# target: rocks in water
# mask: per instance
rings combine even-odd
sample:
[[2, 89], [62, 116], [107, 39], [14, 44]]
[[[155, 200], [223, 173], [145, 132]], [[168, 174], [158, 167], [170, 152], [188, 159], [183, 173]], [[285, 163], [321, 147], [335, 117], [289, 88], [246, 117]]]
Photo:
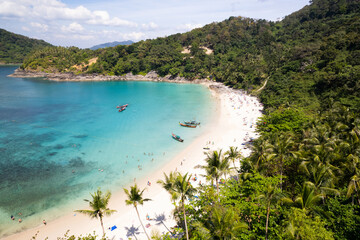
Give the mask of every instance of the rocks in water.
[[50, 73], [34, 71], [24, 70], [19, 68], [14, 71], [14, 73], [9, 75], [9, 77], [30, 78], [44, 78], [49, 80], [58, 81], [154, 81], [165, 82], [188, 83], [195, 83], [208, 82], [208, 79], [203, 79], [189, 80], [183, 77], [178, 76], [174, 77], [170, 75], [164, 77], [160, 77], [155, 71], [151, 71], [144, 76], [142, 75], [133, 75], [132, 73], [128, 73], [122, 76], [115, 76], [96, 74], [74, 74], [73, 72], [57, 73]]

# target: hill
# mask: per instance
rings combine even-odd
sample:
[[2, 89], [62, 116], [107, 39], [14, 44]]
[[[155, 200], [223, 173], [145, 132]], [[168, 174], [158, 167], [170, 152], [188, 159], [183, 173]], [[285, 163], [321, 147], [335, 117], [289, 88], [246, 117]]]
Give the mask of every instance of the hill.
[[116, 41], [107, 43], [103, 43], [103, 44], [96, 45], [90, 48], [92, 50], [96, 50], [101, 48], [114, 47], [120, 45], [130, 45], [134, 43], [133, 41], [129, 40], [120, 42]]
[[[212, 185], [199, 186], [196, 199], [182, 208], [188, 222], [190, 239], [359, 239], [360, 218], [360, 131], [360, 0], [312, 0], [311, 4], [277, 22], [237, 17], [232, 17], [222, 22], [210, 24], [187, 33], [138, 42], [128, 46], [119, 46], [93, 51], [74, 48], [49, 48], [41, 50], [26, 58], [21, 68], [27, 70], [63, 72], [80, 70], [73, 65], [82, 65], [81, 72], [120, 75], [127, 73], [142, 74], [154, 70], [160, 75], [182, 76], [189, 79], [204, 78], [221, 82], [233, 88], [240, 88], [259, 96], [265, 107], [264, 115], [256, 125], [261, 137], [246, 144], [253, 151], [249, 157], [243, 158], [233, 149], [227, 154], [242, 164], [233, 178], [221, 181], [219, 195]], [[221, 151], [208, 154], [207, 177], [214, 183], [230, 171], [225, 162], [230, 160], [221, 156]], [[175, 217], [179, 227], [186, 230], [180, 209], [175, 209]], [[166, 183], [171, 194], [178, 178], [170, 174]], [[182, 186], [189, 185], [190, 180], [184, 180]], [[87, 64], [94, 58], [93, 64]]]
[[21, 63], [28, 54], [33, 51], [47, 46], [51, 46], [52, 45], [42, 40], [33, 39], [20, 35], [9, 32], [3, 29], [0, 29], [0, 63]]
[[[232, 17], [222, 22], [209, 24], [201, 28], [195, 29], [190, 32], [152, 40], [141, 41], [128, 46], [117, 46], [112, 48], [100, 49], [93, 53], [85, 52], [88, 50], [72, 50], [66, 53], [67, 49], [60, 50], [68, 57], [63, 61], [58, 57], [51, 54], [56, 50], [41, 51], [27, 58], [22, 67], [26, 69], [43, 69], [47, 71], [69, 71], [74, 64], [81, 65], [83, 60], [88, 60], [96, 55], [98, 59], [96, 63], [82, 69], [83, 73], [97, 73], [113, 75], [121, 75], [131, 72], [135, 74], [142, 74], [154, 70], [161, 76], [169, 75], [180, 76], [190, 79], [199, 78], [207, 78], [222, 82], [235, 88], [242, 88], [252, 92], [268, 79], [268, 86], [261, 94], [262, 101], [269, 107], [277, 107], [283, 103], [287, 103], [309, 108], [317, 111], [320, 104], [318, 97], [322, 99], [327, 96], [337, 96], [343, 103], [353, 108], [360, 107], [360, 102], [356, 82], [359, 65], [359, 2], [354, 0], [341, 1], [329, 0], [313, 0], [312, 4], [286, 17], [283, 21], [275, 22], [239, 17]], [[333, 86], [347, 88], [340, 92]], [[84, 51], [88, 59], [84, 59]], [[47, 57], [47, 61], [42, 60]], [[341, 79], [336, 79], [341, 75]], [[273, 98], [274, 94], [278, 97]]]

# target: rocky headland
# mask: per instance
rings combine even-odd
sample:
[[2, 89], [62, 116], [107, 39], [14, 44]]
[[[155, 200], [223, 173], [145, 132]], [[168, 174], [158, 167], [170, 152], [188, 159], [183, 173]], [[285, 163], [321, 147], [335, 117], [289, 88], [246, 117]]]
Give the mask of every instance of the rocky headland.
[[55, 73], [51, 73], [32, 71], [24, 70], [19, 68], [14, 71], [14, 73], [7, 76], [11, 77], [24, 78], [43, 78], [47, 80], [56, 81], [146, 81], [163, 82], [186, 83], [197, 83], [211, 82], [207, 79], [201, 79], [189, 80], [185, 78], [181, 77], [173, 77], [169, 75], [164, 77], [159, 76], [155, 71], [151, 71], [145, 75], [135, 75], [131, 73], [126, 73], [128, 74], [120, 76], [116, 76], [97, 74], [74, 74], [73, 72]]

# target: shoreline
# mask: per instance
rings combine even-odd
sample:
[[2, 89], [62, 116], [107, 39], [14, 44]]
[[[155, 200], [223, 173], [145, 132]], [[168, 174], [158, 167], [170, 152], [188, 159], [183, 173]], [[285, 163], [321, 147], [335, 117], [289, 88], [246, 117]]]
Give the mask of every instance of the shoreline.
[[182, 83], [190, 83], [199, 84], [209, 82], [213, 82], [208, 79], [199, 79], [189, 80], [183, 77], [172, 77], [170, 74], [164, 77], [160, 77], [155, 71], [151, 71], [145, 75], [133, 75], [131, 72], [121, 76], [114, 76], [98, 74], [74, 74], [73, 72], [57, 73], [50, 73], [34, 71], [29, 71], [18, 68], [11, 74], [7, 77], [22, 78], [44, 78], [45, 80], [61, 82], [81, 82], [104, 81], [148, 81], [159, 82]]
[[[143, 197], [153, 199], [138, 208], [144, 225], [151, 224], [147, 230], [150, 235], [151, 229], [158, 229], [160, 233], [167, 231], [163, 224], [157, 225], [158, 222], [145, 220], [148, 213], [151, 219], [157, 216], [161, 216], [165, 217], [164, 223], [169, 228], [177, 224], [170, 215], [173, 208], [169, 195], [156, 181], [163, 178], [163, 171], [167, 174], [171, 171], [177, 170], [182, 173], [188, 172], [192, 174], [197, 174], [198, 178], [197, 182], [191, 182], [195, 185], [201, 181], [205, 184], [205, 179], [199, 175], [203, 174], [201, 169], [194, 169], [195, 165], [204, 164], [205, 159], [203, 146], [210, 147], [211, 150], [223, 149], [223, 152], [227, 151], [230, 146], [236, 146], [240, 148], [243, 155], [249, 154], [249, 149], [244, 149], [246, 145], [242, 145], [249, 137], [256, 137], [252, 125], [261, 114], [261, 105], [256, 98], [246, 95], [241, 90], [233, 90], [219, 83], [201, 82], [208, 87], [216, 101], [216, 109], [212, 120], [209, 124], [206, 131], [172, 159], [159, 169], [147, 176], [141, 176], [136, 182], [141, 189], [146, 188]], [[47, 223], [46, 227], [40, 223], [38, 227], [25, 230], [2, 238], [7, 240], [14, 239], [29, 239], [36, 234], [38, 239], [44, 239], [46, 236], [49, 239], [56, 239], [63, 236], [70, 229], [69, 235], [79, 236], [96, 231], [96, 234], [100, 236], [102, 232], [98, 219], [90, 219], [87, 215], [77, 214], [70, 211], [63, 216]], [[141, 227], [136, 214], [132, 206], [125, 206], [125, 195], [121, 189], [113, 194], [109, 204], [109, 208], [119, 211], [112, 216], [104, 218], [104, 226], [108, 237], [113, 237], [127, 239], [128, 230], [132, 227], [138, 228], [139, 235], [137, 235], [137, 239], [145, 239], [145, 235]], [[112, 232], [107, 229], [115, 224], [118, 228]], [[88, 209], [88, 204], [84, 203], [83, 209]], [[147, 181], [152, 182], [151, 187], [147, 186]], [[254, 118], [250, 123], [250, 117]], [[210, 140], [211, 144], [207, 144]]]

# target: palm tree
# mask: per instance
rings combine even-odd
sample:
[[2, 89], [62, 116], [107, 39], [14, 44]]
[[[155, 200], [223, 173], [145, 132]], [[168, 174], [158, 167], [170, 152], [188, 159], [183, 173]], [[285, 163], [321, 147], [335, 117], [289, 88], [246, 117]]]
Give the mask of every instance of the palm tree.
[[271, 154], [272, 148], [273, 146], [266, 140], [262, 139], [261, 141], [259, 140], [255, 140], [251, 146], [252, 150], [252, 154], [250, 158], [252, 162], [253, 169], [257, 171], [261, 171], [261, 166], [263, 166], [263, 163], [268, 161], [269, 157], [271, 157], [270, 152]]
[[172, 202], [173, 201], [176, 201], [178, 198], [178, 193], [174, 191], [174, 185], [178, 172], [174, 171], [174, 172], [171, 171], [169, 175], [166, 175], [166, 173], [162, 173], [164, 174], [165, 180], [158, 180], [157, 183], [162, 185], [163, 188], [170, 193]]
[[186, 233], [187, 240], [189, 239], [186, 216], [185, 207], [185, 203], [186, 197], [192, 197], [196, 190], [190, 183], [191, 175], [189, 177], [187, 172], [184, 176], [179, 173], [176, 178], [175, 182], [174, 183], [174, 191], [178, 193], [180, 197], [180, 201], [183, 209], [184, 220]]
[[214, 151], [210, 153], [205, 153], [207, 157], [206, 158], [205, 160], [207, 164], [206, 166], [197, 166], [200, 168], [205, 169], [207, 176], [209, 176], [212, 180], [212, 186], [214, 178], [216, 182], [217, 193], [219, 196], [219, 181], [220, 177], [228, 172], [229, 172], [229, 159], [222, 156], [222, 150], [218, 151], [214, 150], [216, 151]]
[[354, 189], [357, 196], [359, 205], [360, 205], [360, 199], [358, 189], [360, 189], [360, 172], [357, 172], [351, 179], [348, 186], [347, 194], [347, 198], [348, 198], [354, 194]]
[[229, 158], [233, 163], [235, 171], [236, 170], [235, 161], [237, 159], [242, 158], [241, 152], [239, 151], [237, 147], [235, 147], [231, 146], [229, 150], [225, 153], [228, 159]]
[[303, 186], [301, 194], [295, 200], [295, 206], [296, 206], [301, 209], [308, 212], [308, 211], [313, 209], [314, 206], [318, 205], [318, 204], [324, 197], [324, 195], [322, 194], [316, 194], [315, 191], [315, 186], [313, 183], [309, 182], [305, 182]]
[[93, 194], [91, 194], [92, 198], [92, 201], [85, 199], [84, 201], [90, 202], [89, 203], [89, 204], [92, 210], [75, 210], [75, 212], [83, 213], [84, 214], [88, 215], [92, 218], [97, 218], [99, 217], [101, 224], [101, 225], [103, 232], [103, 236], [105, 236], [105, 233], [103, 223], [103, 216], [108, 216], [117, 211], [115, 210], [111, 210], [107, 207], [109, 200], [111, 196], [111, 192], [107, 191], [104, 196], [100, 188]]
[[248, 229], [248, 225], [244, 222], [240, 220], [238, 215], [233, 208], [229, 207], [225, 208], [219, 205], [215, 205], [214, 207], [211, 207], [211, 212], [209, 220], [205, 221], [204, 224], [198, 222], [194, 224], [198, 232], [199, 233], [204, 236], [202, 239], [211, 239], [211, 235], [216, 239], [238, 239], [238, 233], [242, 231], [246, 231]]
[[271, 157], [272, 158], [279, 164], [280, 180], [280, 188], [282, 191], [282, 178], [284, 169], [284, 165], [285, 165], [288, 159], [294, 155], [294, 153], [292, 150], [294, 143], [291, 136], [284, 136], [280, 135], [275, 138], [275, 141], [273, 145]]
[[124, 188], [124, 192], [125, 192], [128, 198], [126, 201], [125, 199], [126, 205], [133, 205], [137, 213], [139, 220], [146, 235], [148, 239], [149, 240], [151, 240], [150, 239], [142, 222], [137, 208], [138, 204], [143, 205], [143, 204], [145, 201], [149, 201], [152, 199], [145, 198], [145, 200], [142, 196], [143, 193], [145, 189], [142, 190], [142, 191], [138, 188], [136, 184], [135, 185], [130, 187], [130, 192], [129, 190]]
[[268, 238], [268, 226], [270, 213], [270, 209], [272, 205], [279, 201], [281, 194], [279, 193], [277, 188], [270, 184], [269, 183], [266, 187], [265, 191], [260, 195], [256, 198], [261, 199], [267, 210], [266, 224], [266, 228], [265, 231], [266, 231], [265, 235], [265, 239], [267, 240]]
[[303, 171], [309, 177], [315, 188], [315, 192], [318, 193], [324, 194], [329, 193], [337, 195], [340, 195], [340, 193], [337, 189], [333, 188], [334, 186], [334, 181], [337, 179], [333, 170], [336, 170], [337, 168], [333, 166], [329, 163], [328, 162], [324, 163], [323, 163], [316, 158], [312, 161], [304, 161], [299, 165], [299, 169]]

